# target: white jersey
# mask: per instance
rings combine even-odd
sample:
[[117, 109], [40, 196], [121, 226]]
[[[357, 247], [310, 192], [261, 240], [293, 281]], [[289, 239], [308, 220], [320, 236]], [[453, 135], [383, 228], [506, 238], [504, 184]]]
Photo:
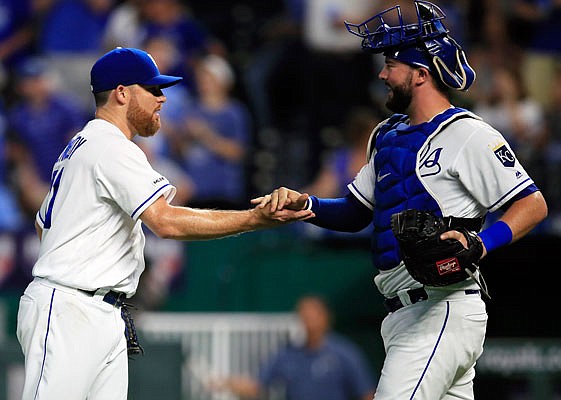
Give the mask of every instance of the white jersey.
[[[524, 189], [534, 183], [517, 159], [509, 145], [500, 133], [482, 120], [470, 113], [474, 118], [463, 118], [455, 121], [429, 138], [417, 154], [416, 171], [417, 176], [427, 190], [439, 205], [443, 215], [464, 218], [479, 218], [498, 209]], [[348, 187], [355, 197], [372, 210], [375, 204], [374, 193], [375, 184], [388, 177], [384, 171], [375, 171], [374, 162], [374, 153], [359, 173]], [[381, 293], [389, 297], [393, 295], [399, 290], [420, 285], [408, 273], [402, 263], [394, 269], [380, 272], [375, 281]], [[457, 285], [450, 285], [451, 290]]]
[[72, 139], [55, 164], [53, 170], [51, 188], [36, 216], [36, 221], [43, 230], [39, 257], [33, 269], [33, 276], [45, 278], [57, 283], [78, 289], [91, 290], [107, 288], [127, 293], [129, 297], [135, 293], [140, 276], [144, 269], [144, 236], [139, 218], [143, 211], [162, 195], [170, 202], [176, 190], [167, 179], [153, 169], [141, 149], [124, 135], [118, 128], [106, 121], [96, 119], [91, 121]]
[[[444, 216], [450, 216], [468, 218], [483, 217], [486, 213], [495, 211], [533, 182], [515, 156], [509, 145], [499, 132], [480, 119], [464, 118], [456, 121], [441, 131], [427, 142], [417, 155], [417, 176], [439, 204]], [[387, 178], [383, 174], [379, 175], [374, 170], [374, 158], [373, 155], [348, 187], [353, 194], [366, 206], [373, 210], [375, 181]]]

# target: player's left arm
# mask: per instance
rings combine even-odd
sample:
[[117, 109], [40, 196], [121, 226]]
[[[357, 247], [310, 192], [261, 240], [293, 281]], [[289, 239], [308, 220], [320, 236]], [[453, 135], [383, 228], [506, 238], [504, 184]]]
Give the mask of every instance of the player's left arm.
[[[513, 201], [498, 221], [478, 234], [483, 244], [483, 257], [489, 252], [495, 249], [512, 243], [522, 238], [547, 217], [548, 211], [547, 205], [545, 199], [540, 191], [535, 191], [525, 196]], [[459, 231], [448, 231], [441, 235], [440, 239], [455, 239], [460, 241], [465, 247], [467, 243], [465, 237]]]
[[536, 191], [529, 195], [515, 201], [510, 206], [499, 220], [502, 221], [508, 225], [512, 232], [512, 238], [511, 242], [515, 242], [527, 234], [536, 226], [547, 217], [548, 211], [547, 205], [545, 199], [540, 191]]
[[[518, 240], [527, 234], [543, 220], [547, 217], [547, 204], [542, 194], [527, 173], [502, 135], [482, 122], [470, 121], [462, 132], [467, 136], [465, 144], [452, 165], [451, 171], [459, 177], [466, 190], [482, 205], [492, 212], [501, 209], [503, 213], [500, 219], [482, 231], [477, 234], [483, 244], [483, 257], [489, 252], [497, 248], [507, 245]], [[442, 234], [441, 239], [458, 239], [465, 247], [467, 242], [462, 233], [455, 231], [450, 231]], [[479, 168], [472, 168], [475, 164]]]

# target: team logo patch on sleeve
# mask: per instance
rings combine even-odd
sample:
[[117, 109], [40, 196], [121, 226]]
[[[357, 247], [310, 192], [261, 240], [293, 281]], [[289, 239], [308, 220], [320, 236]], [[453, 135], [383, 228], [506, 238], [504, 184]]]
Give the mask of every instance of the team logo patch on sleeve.
[[495, 155], [502, 164], [506, 167], [514, 167], [515, 163], [516, 160], [514, 155], [511, 151], [506, 145], [505, 143], [502, 144], [494, 148], [493, 151]]

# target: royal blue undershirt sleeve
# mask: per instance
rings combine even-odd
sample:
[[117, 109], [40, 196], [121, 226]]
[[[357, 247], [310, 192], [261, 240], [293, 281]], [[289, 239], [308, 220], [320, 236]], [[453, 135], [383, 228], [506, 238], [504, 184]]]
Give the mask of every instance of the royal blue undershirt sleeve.
[[373, 211], [363, 204], [350, 193], [344, 197], [328, 199], [320, 198], [314, 196], [310, 196], [311, 208], [317, 217], [305, 221], [321, 227], [332, 230], [344, 232], [357, 232], [368, 226], [372, 221]]

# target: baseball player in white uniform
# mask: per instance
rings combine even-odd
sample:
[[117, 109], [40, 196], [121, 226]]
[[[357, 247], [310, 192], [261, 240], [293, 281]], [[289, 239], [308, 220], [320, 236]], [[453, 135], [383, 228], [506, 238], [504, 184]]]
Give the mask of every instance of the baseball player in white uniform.
[[[447, 219], [452, 227], [464, 227], [477, 232], [484, 254], [521, 238], [546, 217], [547, 207], [544, 198], [501, 134], [472, 113], [452, 105], [448, 96], [451, 90], [467, 91], [476, 77], [459, 44], [450, 36], [442, 21], [446, 15], [435, 5], [425, 1], [413, 1], [413, 20], [408, 20], [406, 11], [395, 5], [360, 24], [346, 23], [349, 31], [361, 38], [363, 50], [385, 55], [385, 64], [378, 76], [388, 87], [387, 106], [394, 114], [374, 129], [367, 154], [367, 162], [348, 187], [350, 192], [345, 198], [323, 199], [312, 196], [305, 202], [300, 193], [283, 187], [252, 201], [272, 210], [309, 208], [317, 216], [307, 221], [326, 228], [345, 231], [358, 231], [373, 223], [372, 259], [376, 269], [375, 284], [385, 299], [384, 303], [389, 312], [380, 327], [386, 354], [375, 396], [376, 400], [397, 400], [474, 399], [473, 384], [476, 360], [482, 354], [487, 322], [486, 307], [481, 295], [485, 287], [479, 273], [458, 283], [440, 287], [423, 285], [411, 277], [401, 258], [398, 243], [391, 230], [391, 215], [407, 209], [427, 210]], [[499, 220], [481, 231], [485, 214], [499, 210], [503, 211]], [[467, 238], [457, 230], [449, 230], [439, 238], [459, 240], [466, 248]]]
[[132, 319], [126, 317], [126, 299], [134, 295], [144, 266], [144, 237], [140, 223], [145, 223], [158, 237], [182, 240], [211, 239], [276, 225], [312, 216], [310, 211], [272, 214], [262, 209], [239, 211], [206, 210], [171, 206], [168, 202], [176, 191], [170, 182], [150, 166], [144, 153], [131, 141], [135, 135], [152, 136], [160, 129], [159, 112], [166, 100], [162, 89], [178, 83], [182, 78], [161, 74], [151, 56], [142, 50], [131, 48], [117, 48], [102, 56], [93, 66], [91, 72], [92, 89], [96, 102], [96, 118], [91, 121], [71, 140], [54, 165], [50, 190], [37, 214], [36, 226], [40, 241], [40, 253], [33, 270], [34, 279], [21, 297], [16, 332], [25, 357], [24, 400], [101, 400], [126, 399], [128, 390], [127, 341], [125, 335], [136, 341]]

